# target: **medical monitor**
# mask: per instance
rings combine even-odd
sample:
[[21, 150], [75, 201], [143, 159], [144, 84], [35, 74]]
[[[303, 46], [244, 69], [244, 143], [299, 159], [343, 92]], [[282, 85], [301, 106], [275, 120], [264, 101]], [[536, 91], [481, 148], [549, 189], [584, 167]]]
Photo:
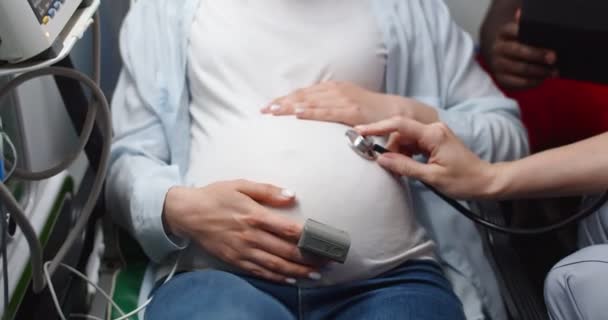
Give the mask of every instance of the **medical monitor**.
[[43, 59], [51, 57], [62, 49], [62, 43], [57, 40], [75, 12], [84, 0], [0, 0], [0, 63], [16, 63], [36, 57]]

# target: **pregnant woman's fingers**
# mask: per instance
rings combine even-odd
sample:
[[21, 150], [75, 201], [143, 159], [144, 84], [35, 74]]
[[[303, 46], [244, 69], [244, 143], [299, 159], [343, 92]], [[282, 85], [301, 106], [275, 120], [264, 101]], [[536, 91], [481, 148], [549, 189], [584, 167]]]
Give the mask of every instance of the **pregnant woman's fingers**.
[[290, 277], [273, 272], [258, 264], [253, 262], [247, 261], [241, 261], [237, 266], [241, 269], [247, 272], [256, 277], [280, 283], [294, 284], [298, 281], [294, 278]]
[[428, 123], [435, 122], [437, 117], [436, 112], [433, 108], [412, 99], [374, 92], [354, 84], [346, 82], [325, 82], [308, 89], [300, 89], [291, 94], [274, 100], [266, 107], [262, 109], [262, 113], [272, 114], [276, 116], [296, 114], [299, 119], [340, 123], [350, 126], [369, 123], [395, 115], [405, 115]]
[[230, 246], [222, 245], [217, 252], [217, 257], [229, 264], [237, 267], [246, 272], [258, 277], [277, 282], [282, 282], [295, 283], [295, 281], [286, 279], [289, 277], [272, 271], [252, 261], [243, 254], [243, 250], [232, 249]]
[[[341, 123], [347, 125], [352, 125], [356, 123], [360, 123], [364, 121], [363, 112], [359, 106], [355, 105], [350, 105], [350, 106], [330, 107], [308, 108], [302, 108], [295, 111], [296, 116], [300, 119]], [[335, 106], [339, 105], [340, 101], [337, 101]]]
[[295, 200], [295, 192], [288, 189], [282, 188], [270, 184], [258, 183], [245, 180], [238, 180], [233, 182], [236, 190], [246, 195], [257, 202], [275, 206], [282, 207], [294, 204]]
[[295, 115], [300, 119], [342, 123], [347, 125], [351, 125], [364, 122], [365, 114], [365, 110], [358, 105], [346, 98], [334, 96], [330, 94], [325, 94], [310, 97], [305, 101], [296, 101], [284, 100], [272, 105], [265, 113], [269, 113], [276, 116]]
[[[299, 89], [287, 95], [274, 100], [261, 110], [261, 112], [276, 115], [293, 115], [298, 110], [313, 108], [346, 108], [358, 103], [361, 97], [366, 91], [359, 87], [350, 83], [344, 82], [326, 81], [314, 85], [307, 88]], [[333, 119], [326, 120], [324, 119], [318, 119], [324, 121], [333, 121]]]
[[236, 266], [256, 277], [276, 282], [288, 283], [292, 284], [296, 282], [295, 279], [287, 277], [271, 271], [255, 263], [248, 261], [243, 261], [239, 263]]
[[254, 250], [250, 250], [246, 259], [251, 262], [258, 265], [271, 272], [288, 278], [305, 279], [305, 278], [310, 279], [319, 280], [320, 277], [318, 272], [314, 269], [310, 267], [291, 262], [287, 260], [272, 254], [263, 250], [255, 249]]
[[293, 115], [298, 110], [313, 108], [336, 108], [343, 107], [345, 105], [345, 99], [337, 95], [333, 92], [327, 91], [319, 91], [304, 95], [297, 96], [290, 95], [276, 99], [263, 109], [261, 111], [262, 113], [271, 114], [276, 116], [287, 115]]
[[249, 227], [256, 229], [261, 229], [276, 235], [289, 242], [293, 243], [297, 243], [301, 235], [303, 227], [300, 223], [293, 221], [285, 216], [271, 212], [261, 206], [254, 214], [250, 214], [243, 218]]
[[327, 88], [324, 83], [320, 83], [309, 87], [298, 89], [284, 96], [275, 99], [268, 104], [268, 105], [261, 109], [261, 113], [271, 113], [276, 115], [277, 112], [285, 112], [290, 109], [293, 113], [293, 104], [300, 102], [304, 102], [309, 100], [308, 97], [315, 94], [327, 92]]
[[305, 266], [315, 268], [321, 267], [326, 265], [328, 261], [307, 255], [303, 255], [295, 243], [287, 241], [271, 233], [260, 231], [253, 234], [247, 239], [251, 244], [253, 246], [278, 256], [292, 262]]

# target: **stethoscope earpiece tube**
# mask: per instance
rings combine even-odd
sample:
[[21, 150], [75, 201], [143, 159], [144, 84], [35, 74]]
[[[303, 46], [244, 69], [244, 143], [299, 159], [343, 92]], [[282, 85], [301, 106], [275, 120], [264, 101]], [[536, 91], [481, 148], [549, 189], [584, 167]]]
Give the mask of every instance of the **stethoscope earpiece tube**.
[[580, 221], [586, 218], [599, 210], [602, 206], [608, 202], [608, 192], [604, 193], [599, 199], [590, 206], [581, 210], [561, 221], [543, 227], [531, 228], [518, 228], [502, 226], [487, 220], [474, 213], [457, 201], [440, 192], [433, 187], [423, 182], [420, 182], [426, 187], [447, 203], [466, 217], [476, 223], [490, 230], [506, 234], [521, 236], [535, 236], [559, 230], [568, 226], [573, 223]]
[[[586, 218], [599, 210], [602, 206], [608, 202], [608, 191], [601, 195], [600, 198], [591, 205], [560, 221], [543, 227], [531, 228], [516, 228], [499, 225], [484, 218], [476, 214], [454, 199], [449, 197], [427, 183], [420, 181], [423, 185], [448, 204], [460, 213], [472, 221], [490, 230], [501, 233], [522, 236], [535, 236], [555, 231], [561, 229]], [[346, 134], [349, 139], [351, 147], [356, 153], [365, 158], [371, 160], [376, 158], [375, 153], [383, 154], [390, 151], [389, 150], [377, 144], [369, 137], [363, 137], [353, 130], [348, 130]], [[374, 154], [370, 159], [370, 153]]]

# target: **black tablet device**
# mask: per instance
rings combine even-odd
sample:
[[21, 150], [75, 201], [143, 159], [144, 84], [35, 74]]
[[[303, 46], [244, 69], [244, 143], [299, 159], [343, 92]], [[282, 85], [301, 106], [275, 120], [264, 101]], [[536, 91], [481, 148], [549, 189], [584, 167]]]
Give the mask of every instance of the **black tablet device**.
[[608, 0], [523, 0], [519, 36], [521, 42], [537, 47], [552, 49], [556, 51], [558, 59], [557, 66], [562, 77], [608, 84]]

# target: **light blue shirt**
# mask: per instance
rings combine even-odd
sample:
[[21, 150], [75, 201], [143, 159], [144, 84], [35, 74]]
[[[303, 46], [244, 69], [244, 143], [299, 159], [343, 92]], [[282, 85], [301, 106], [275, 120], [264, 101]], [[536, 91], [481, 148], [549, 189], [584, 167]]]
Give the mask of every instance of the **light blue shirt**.
[[[192, 184], [185, 177], [188, 168], [190, 143], [189, 88], [186, 74], [187, 56], [191, 26], [199, 0], [147, 0], [136, 2], [126, 18], [121, 33], [120, 45], [124, 66], [112, 102], [115, 136], [107, 185], [108, 207], [118, 222], [130, 231], [153, 261], [161, 262], [169, 255], [184, 248], [186, 244], [167, 236], [163, 227], [162, 213], [165, 196], [171, 186]], [[488, 161], [501, 161], [519, 158], [527, 154], [528, 148], [526, 133], [521, 122], [517, 104], [500, 94], [491, 80], [474, 61], [474, 46], [470, 37], [452, 22], [447, 8], [441, 0], [371, 0], [388, 52], [385, 92], [418, 99], [436, 108], [442, 120], [476, 153]], [[507, 319], [493, 271], [484, 255], [480, 235], [473, 224], [418, 183], [412, 182], [412, 195], [418, 218], [438, 244], [439, 255], [456, 292], [463, 301], [468, 319], [484, 319], [485, 312], [493, 319]]]

